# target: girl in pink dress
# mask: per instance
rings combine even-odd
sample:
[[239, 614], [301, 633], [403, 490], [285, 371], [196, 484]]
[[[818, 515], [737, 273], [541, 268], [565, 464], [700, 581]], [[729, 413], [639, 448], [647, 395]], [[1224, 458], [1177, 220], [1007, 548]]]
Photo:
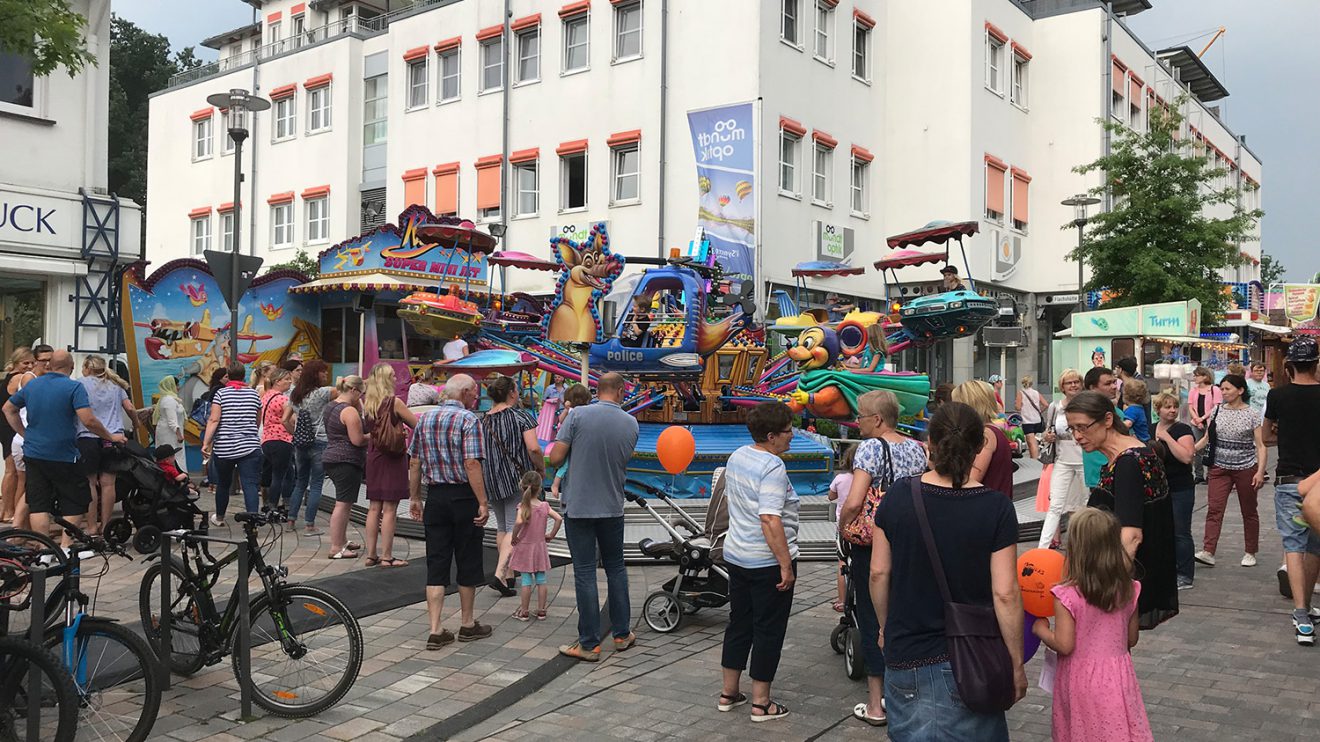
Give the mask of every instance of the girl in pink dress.
[[1048, 619], [1038, 618], [1032, 626], [1033, 633], [1060, 656], [1053, 691], [1052, 735], [1055, 742], [1098, 740], [1148, 741], [1153, 739], [1130, 653], [1138, 640], [1138, 619], [1136, 608], [1141, 585], [1131, 578], [1131, 567], [1122, 543], [1120, 522], [1109, 512], [1089, 507], [1073, 515], [1069, 527], [1069, 551], [1067, 561], [1067, 580], [1051, 589], [1055, 597], [1055, 627], [1051, 631]]
[[[510, 568], [520, 573], [521, 603], [513, 616], [520, 621], [528, 621], [531, 616], [529, 609], [533, 583], [537, 586], [538, 599], [537, 620], [544, 620], [547, 616], [547, 605], [548, 591], [546, 583], [550, 564], [547, 544], [557, 533], [562, 523], [562, 516], [540, 498], [543, 491], [543, 476], [535, 471], [524, 472], [519, 484], [522, 495], [512, 536], [513, 548], [509, 563]], [[546, 532], [547, 519], [552, 519], [554, 524], [550, 532]]]

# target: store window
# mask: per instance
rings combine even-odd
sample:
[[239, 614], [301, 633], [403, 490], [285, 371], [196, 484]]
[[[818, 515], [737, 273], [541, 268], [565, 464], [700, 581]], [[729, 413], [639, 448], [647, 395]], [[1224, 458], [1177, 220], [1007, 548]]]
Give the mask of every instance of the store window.
[[39, 339], [46, 339], [44, 320], [44, 310], [46, 303], [45, 284], [41, 281], [6, 275], [0, 282], [0, 357], [8, 359], [16, 347], [30, 346]]
[[379, 359], [384, 360], [405, 360], [403, 320], [398, 315], [398, 305], [376, 303], [375, 308], [377, 339], [379, 343]]
[[321, 316], [322, 349], [323, 359], [328, 363], [357, 363], [360, 355], [360, 320], [361, 314], [348, 307], [327, 307], [322, 309]]

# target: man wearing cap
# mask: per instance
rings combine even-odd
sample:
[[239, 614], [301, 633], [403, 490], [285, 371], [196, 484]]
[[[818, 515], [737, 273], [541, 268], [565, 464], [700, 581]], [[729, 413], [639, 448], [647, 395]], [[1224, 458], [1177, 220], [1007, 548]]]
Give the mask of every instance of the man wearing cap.
[[948, 291], [967, 290], [960, 278], [957, 267], [951, 264], [946, 264], [946, 266], [940, 271], [943, 277], [943, 287], [944, 291]]
[[1003, 396], [1003, 392], [1004, 382], [1003, 377], [997, 374], [994, 374], [989, 377], [988, 382], [992, 387], [994, 391], [998, 411], [1001, 415], [1005, 413], [1005, 406]]
[[1265, 410], [1264, 435], [1276, 434], [1278, 442], [1275, 494], [1276, 525], [1282, 538], [1288, 579], [1294, 603], [1292, 616], [1297, 644], [1312, 647], [1315, 642], [1315, 620], [1320, 618], [1320, 611], [1310, 605], [1320, 569], [1320, 534], [1306, 526], [1301, 517], [1302, 500], [1298, 485], [1320, 470], [1320, 432], [1313, 421], [1320, 419], [1320, 381], [1317, 377], [1317, 364], [1320, 360], [1320, 346], [1313, 337], [1299, 336], [1288, 347], [1286, 358], [1294, 370], [1292, 383], [1269, 391]]
[[842, 321], [848, 312], [856, 308], [855, 305], [842, 299], [837, 293], [832, 293], [827, 296], [829, 321], [834, 322]]

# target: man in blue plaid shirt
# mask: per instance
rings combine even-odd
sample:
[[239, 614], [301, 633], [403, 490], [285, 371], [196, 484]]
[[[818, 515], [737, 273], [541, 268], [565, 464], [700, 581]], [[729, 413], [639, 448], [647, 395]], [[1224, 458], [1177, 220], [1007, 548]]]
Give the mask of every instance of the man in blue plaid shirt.
[[456, 641], [465, 642], [490, 637], [492, 629], [475, 621], [473, 607], [477, 588], [485, 583], [482, 536], [488, 513], [482, 466], [485, 454], [480, 420], [472, 410], [479, 399], [479, 389], [472, 377], [461, 374], [451, 377], [444, 386], [444, 403], [421, 416], [409, 445], [410, 465], [410, 517], [423, 522], [426, 545], [427, 577], [426, 597], [431, 629], [426, 648], [434, 651], [455, 641], [455, 634], [440, 627], [444, 600], [452, 564], [456, 563], [462, 618]]

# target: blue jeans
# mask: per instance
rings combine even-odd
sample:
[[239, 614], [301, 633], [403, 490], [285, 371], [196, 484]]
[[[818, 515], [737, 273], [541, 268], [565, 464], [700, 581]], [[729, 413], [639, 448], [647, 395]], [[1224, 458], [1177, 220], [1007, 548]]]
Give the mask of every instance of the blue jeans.
[[1194, 555], [1195, 547], [1191, 530], [1195, 496], [1195, 487], [1183, 490], [1172, 490], [1170, 494], [1174, 517], [1174, 535], [1176, 572], [1179, 579], [1190, 582], [1194, 579], [1195, 565]]
[[614, 638], [625, 638], [631, 633], [630, 608], [628, 581], [623, 552], [624, 517], [607, 518], [564, 518], [566, 536], [573, 563], [578, 616], [579, 645], [585, 650], [595, 649], [600, 643], [600, 609], [596, 573], [598, 552], [607, 577], [607, 601]]
[[263, 456], [259, 447], [246, 455], [236, 459], [213, 458], [217, 478], [216, 487], [216, 518], [223, 519], [226, 513], [235, 472], [236, 470], [243, 493], [245, 508], [248, 512], [257, 512], [260, 507], [260, 486]]
[[979, 742], [1009, 741], [1005, 714], [983, 714], [970, 711], [961, 703], [950, 662], [946, 662], [909, 669], [886, 668], [884, 683], [889, 739], [907, 742], [942, 742], [946, 740], [975, 740]]
[[296, 477], [289, 508], [289, 521], [295, 523], [305, 494], [307, 495], [305, 522], [309, 527], [314, 524], [325, 478], [323, 470], [322, 457], [327, 442], [317, 441], [307, 447], [295, 447]]

